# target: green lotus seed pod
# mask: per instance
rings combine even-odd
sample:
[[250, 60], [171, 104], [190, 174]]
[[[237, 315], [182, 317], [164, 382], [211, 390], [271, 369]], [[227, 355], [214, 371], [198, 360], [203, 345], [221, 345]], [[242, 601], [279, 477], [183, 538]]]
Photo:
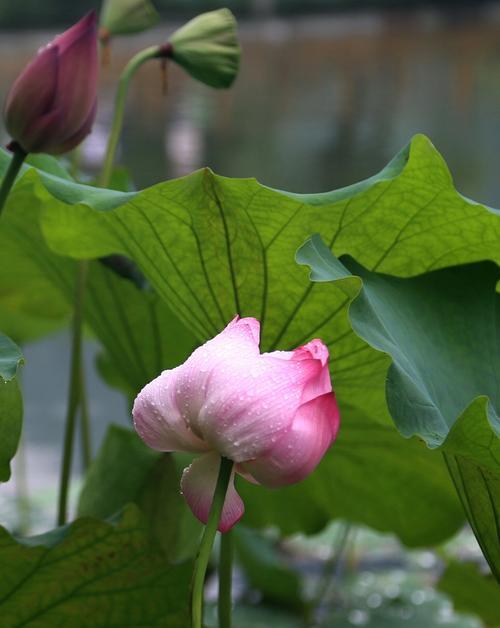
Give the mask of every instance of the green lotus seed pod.
[[191, 20], [178, 30], [169, 38], [169, 42], [172, 46], [171, 58], [182, 67], [194, 78], [212, 87], [219, 88], [227, 88], [232, 84], [237, 74], [241, 52], [237, 36], [237, 25], [234, 17], [229, 9], [221, 9], [202, 14]]
[[109, 36], [130, 34], [140, 32], [152, 27], [159, 21], [159, 15], [150, 0], [104, 0], [101, 12], [100, 22], [101, 30]]

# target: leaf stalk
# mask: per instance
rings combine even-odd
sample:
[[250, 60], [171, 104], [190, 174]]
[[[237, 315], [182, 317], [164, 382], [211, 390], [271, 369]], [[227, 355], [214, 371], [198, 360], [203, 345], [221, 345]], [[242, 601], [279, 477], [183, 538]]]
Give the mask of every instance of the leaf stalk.
[[58, 505], [57, 525], [65, 525], [67, 517], [67, 507], [73, 452], [73, 445], [77, 413], [82, 401], [82, 334], [84, 314], [84, 299], [86, 283], [88, 272], [88, 261], [84, 260], [78, 262], [74, 302], [74, 310], [73, 314], [70, 377], [67, 412], [65, 424], [65, 432], [63, 448]]

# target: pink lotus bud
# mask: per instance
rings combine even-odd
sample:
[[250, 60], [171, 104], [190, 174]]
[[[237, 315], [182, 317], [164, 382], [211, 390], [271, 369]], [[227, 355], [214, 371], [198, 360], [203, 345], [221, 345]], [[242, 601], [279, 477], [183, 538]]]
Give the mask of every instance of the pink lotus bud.
[[10, 135], [26, 152], [58, 154], [68, 151], [77, 146], [90, 132], [96, 113], [98, 67], [97, 34], [95, 12], [91, 12], [77, 23], [40, 50], [16, 80], [8, 93], [4, 109], [5, 125]]
[[236, 317], [221, 333], [194, 351], [185, 363], [174, 369], [165, 371], [142, 390], [135, 400], [133, 414], [136, 431], [149, 446], [160, 451], [182, 451], [202, 454], [184, 472], [181, 483], [183, 493], [193, 513], [203, 522], [207, 522], [217, 478], [221, 456], [231, 459], [235, 463], [219, 526], [221, 532], [229, 530], [243, 515], [244, 505], [234, 487], [234, 471], [251, 481], [275, 488], [300, 481], [312, 472], [335, 439], [339, 426], [340, 417], [328, 370], [328, 350], [320, 340], [314, 340], [294, 351], [278, 351], [260, 354], [259, 347], [260, 324], [256, 319]]

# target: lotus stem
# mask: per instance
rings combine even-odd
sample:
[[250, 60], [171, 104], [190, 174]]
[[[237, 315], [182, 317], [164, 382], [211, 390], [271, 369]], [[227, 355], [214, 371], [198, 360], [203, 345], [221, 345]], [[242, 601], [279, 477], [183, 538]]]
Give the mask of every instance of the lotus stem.
[[81, 376], [82, 364], [82, 333], [84, 313], [83, 308], [86, 281], [88, 270], [88, 262], [84, 260], [78, 263], [74, 302], [70, 374], [70, 378], [63, 450], [63, 457], [61, 470], [57, 522], [58, 525], [65, 525], [67, 517], [67, 507], [73, 452], [73, 446], [77, 412], [81, 404], [82, 392], [81, 386], [82, 380]]
[[10, 163], [0, 186], [0, 214], [2, 211], [5, 203], [18, 174], [24, 161], [28, 154], [22, 149], [20, 145], [14, 142], [10, 145], [12, 152], [12, 157]]
[[209, 516], [200, 544], [194, 567], [191, 588], [191, 628], [202, 628], [203, 622], [203, 598], [205, 577], [212, 548], [222, 511], [227, 490], [231, 475], [233, 464], [231, 460], [222, 457], [212, 504]]
[[121, 74], [115, 99], [115, 105], [111, 131], [108, 139], [103, 166], [99, 179], [99, 187], [108, 187], [111, 179], [116, 152], [122, 128], [127, 96], [129, 87], [131, 80], [137, 71], [146, 61], [156, 58], [165, 58], [171, 55], [171, 47], [169, 44], [152, 46], [147, 48], [134, 55], [127, 64]]

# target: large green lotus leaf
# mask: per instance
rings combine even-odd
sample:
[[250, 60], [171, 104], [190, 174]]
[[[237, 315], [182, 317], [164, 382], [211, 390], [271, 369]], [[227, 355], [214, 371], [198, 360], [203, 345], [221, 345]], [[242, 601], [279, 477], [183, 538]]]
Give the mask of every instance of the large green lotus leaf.
[[185, 359], [197, 343], [195, 337], [178, 319], [162, 299], [150, 289], [140, 289], [131, 281], [118, 276], [110, 269], [97, 262], [92, 262], [90, 266], [89, 279], [86, 293], [85, 312], [86, 321], [103, 346], [105, 351], [100, 361], [101, 371], [130, 397], [134, 397], [143, 386], [157, 376], [162, 370], [175, 367]]
[[[305, 272], [293, 264], [293, 255], [308, 233], [323, 232], [338, 254], [349, 253], [366, 267], [402, 276], [414, 275], [434, 268], [491, 257], [500, 257], [500, 223], [497, 212], [462, 198], [456, 191], [445, 163], [426, 137], [418, 136], [377, 176], [346, 189], [321, 195], [301, 197], [270, 190], [252, 179], [234, 180], [217, 176], [205, 169], [186, 177], [156, 185], [133, 195], [102, 197], [92, 188], [87, 198], [81, 185], [76, 196], [81, 200], [68, 205], [67, 183], [61, 192], [52, 177], [49, 189], [60, 201], [43, 202], [42, 230], [50, 245], [61, 254], [77, 257], [95, 257], [119, 252], [133, 259], [162, 298], [201, 341], [213, 336], [236, 314], [257, 316], [262, 321], [262, 345], [265, 350], [294, 347], [314, 336], [322, 337], [331, 349], [340, 401], [356, 398], [365, 411], [383, 421], [387, 415], [381, 390], [388, 361], [381, 354], [354, 366], [352, 356], [366, 350], [353, 336], [344, 310], [348, 297], [321, 285], [307, 284]], [[33, 169], [17, 184], [36, 187], [42, 197], [51, 197]]]
[[[446, 453], [444, 455], [451, 475], [460, 498], [465, 512], [483, 553], [489, 564], [499, 584], [500, 582], [500, 485], [500, 474], [498, 469], [492, 470], [480, 464], [475, 463], [472, 457]], [[498, 436], [490, 433], [490, 440], [495, 442], [492, 447], [498, 451]], [[470, 414], [467, 422], [472, 423]]]
[[[101, 263], [91, 261], [84, 304], [86, 321], [105, 349], [100, 362], [107, 378], [131, 396], [163, 369], [173, 367], [183, 360], [196, 343], [194, 336], [181, 324], [168, 307], [151, 289], [141, 290], [134, 282], [119, 276]], [[9, 199], [8, 207], [0, 222], [0, 322], [18, 341], [26, 341], [66, 323], [70, 315], [73, 301], [76, 264], [74, 260], [54, 254], [47, 246], [40, 230], [40, 205], [32, 194], [41, 190], [20, 182], [14, 189]], [[53, 171], [60, 167], [51, 160], [44, 160], [41, 165]], [[61, 186], [67, 186], [67, 180], [60, 178]], [[49, 177], [44, 171], [39, 177]]]
[[[217, 332], [236, 313], [258, 316], [263, 322], [263, 349], [293, 347], [313, 336], [323, 337], [331, 349], [336, 388], [345, 422], [356, 419], [350, 408], [354, 401], [371, 418], [387, 424], [388, 418], [383, 390], [389, 359], [381, 354], [369, 355], [369, 348], [352, 332], [346, 310], [348, 296], [327, 286], [307, 284], [305, 271], [292, 264], [294, 252], [307, 233], [321, 229], [331, 234], [331, 242], [342, 251], [357, 252], [368, 264], [389, 267], [394, 273], [413, 274], [430, 265], [497, 254], [498, 219], [491, 211], [461, 198], [454, 189], [445, 164], [427, 139], [419, 135], [379, 175], [352, 187], [328, 194], [301, 197], [273, 191], [252, 180], [228, 180], [204, 170], [185, 178], [160, 184], [135, 194], [104, 191], [70, 183], [53, 175], [29, 169], [16, 184], [3, 218], [10, 221], [24, 206], [18, 200], [25, 190], [34, 195], [42, 214], [42, 230], [53, 248], [64, 255], [87, 258], [121, 252], [135, 260], [163, 300], [202, 341]], [[365, 516], [352, 506], [347, 509], [384, 530], [391, 525], [389, 513], [398, 496], [381, 493], [387, 505], [377, 518], [375, 507]], [[424, 515], [432, 522], [415, 528], [420, 541], [414, 537], [410, 542], [430, 542], [425, 531], [442, 521], [437, 509], [428, 508]], [[319, 523], [314, 508], [302, 516], [309, 517], [308, 530]], [[365, 476], [350, 496], [353, 503], [358, 490], [364, 492]], [[398, 523], [395, 528], [404, 538], [411, 537]], [[455, 504], [444, 518], [455, 518]], [[323, 520], [334, 508], [330, 507], [319, 517]], [[468, 243], [462, 250], [456, 246], [458, 241]], [[372, 456], [375, 466], [383, 463]], [[370, 477], [377, 472], [370, 466]], [[437, 230], [428, 229], [432, 221]], [[136, 365], [129, 372], [138, 373]]]
[[16, 377], [18, 368], [23, 360], [21, 351], [17, 345], [4, 334], [0, 333], [0, 482], [8, 481], [11, 475], [10, 462], [16, 453], [21, 433], [23, 412], [22, 397]]
[[[60, 253], [76, 257], [94, 257], [121, 252], [134, 259], [151, 282], [187, 323], [204, 339], [218, 331], [236, 313], [258, 315], [263, 321], [263, 343], [265, 347], [292, 346], [311, 334], [331, 330], [331, 312], [327, 291], [304, 283], [304, 272], [292, 265], [294, 253], [309, 232], [325, 233], [338, 255], [348, 253], [369, 269], [405, 276], [417, 274], [431, 269], [474, 260], [499, 257], [500, 225], [497, 212], [466, 200], [455, 191], [444, 161], [425, 137], [417, 136], [387, 168], [370, 180], [347, 189], [323, 195], [299, 197], [271, 190], [252, 179], [233, 180], [217, 176], [207, 170], [153, 186], [133, 196], [123, 195], [121, 204], [117, 204], [117, 192], [113, 197], [114, 210], [101, 212], [104, 201], [92, 187], [84, 202], [69, 204], [67, 198], [58, 193], [58, 198], [66, 202], [44, 204], [43, 230], [50, 244]], [[37, 173], [32, 169], [25, 177], [25, 185], [36, 185]], [[320, 314], [330, 317], [325, 323]]]
[[[54, 202], [54, 197], [46, 194], [48, 189], [60, 199], [70, 204], [80, 202], [85, 199], [97, 207], [107, 208], [129, 196], [124, 193], [98, 189], [76, 183], [57, 160], [47, 155], [30, 155], [10, 195], [0, 223], [0, 328], [18, 342], [30, 341], [66, 325], [71, 314], [75, 268], [75, 261], [55, 255], [47, 246], [40, 230], [40, 210], [44, 202]], [[0, 176], [4, 173], [11, 155], [0, 149]], [[28, 182], [33, 175], [39, 185], [34, 186]]]
[[297, 252], [297, 262], [311, 266], [313, 281], [328, 282], [332, 290], [343, 289], [351, 302], [349, 315], [353, 330], [366, 343], [371, 353], [383, 352], [393, 360], [388, 372], [386, 390], [388, 407], [399, 430], [405, 437], [418, 436], [432, 449], [442, 451], [472, 527], [494, 572], [500, 577], [500, 546], [498, 534], [500, 527], [500, 376], [500, 298], [495, 289], [500, 275], [498, 266], [489, 262], [454, 267], [404, 279], [369, 271], [350, 258], [339, 261], [318, 236], [314, 236]]
[[170, 566], [161, 551], [150, 539], [139, 512], [134, 506], [129, 506], [118, 523], [108, 523], [85, 518], [41, 536], [23, 539], [13, 538], [5, 529], [0, 529], [0, 560], [2, 567], [0, 578], [0, 614], [2, 628], [14, 628], [25, 626], [40, 628], [106, 626], [135, 627], [144, 626], [185, 628], [188, 624], [187, 605], [189, 596], [190, 564]]
[[[70, 203], [82, 198], [81, 190], [85, 190], [91, 199], [92, 195], [89, 188], [76, 183], [58, 160], [48, 155], [35, 154], [29, 156], [8, 199], [9, 210], [4, 213], [0, 222], [0, 328], [19, 343], [28, 342], [58, 329], [67, 324], [71, 314], [70, 303], [73, 297], [73, 286], [76, 269], [74, 260], [61, 258], [48, 248], [40, 231], [39, 219], [41, 200], [38, 194], [39, 190], [25, 184], [23, 177], [29, 172], [36, 172], [38, 177], [48, 189], [56, 188], [61, 196]], [[0, 172], [3, 176], [10, 159], [10, 155], [0, 148]]]
[[103, 519], [109, 518], [122, 508], [128, 502], [134, 501], [140, 493], [148, 475], [152, 470], [161, 454], [147, 447], [139, 437], [131, 430], [114, 425], [110, 425], [102, 444], [86, 475], [84, 484], [80, 493], [77, 511], [79, 516], [91, 516]]
[[39, 207], [37, 197], [33, 197], [33, 188], [18, 184], [12, 193], [7, 210], [2, 215], [0, 222], [0, 327], [18, 342], [29, 341], [57, 328], [66, 323], [69, 316], [69, 307], [60, 286], [69, 293], [73, 291], [73, 278], [76, 266], [74, 260], [61, 258], [50, 251], [45, 243], [40, 230], [39, 215]]
[[134, 431], [111, 425], [96, 457], [89, 468], [79, 497], [78, 512], [79, 516], [91, 516], [103, 519], [109, 518], [130, 502], [134, 502], [140, 507], [151, 530], [169, 559], [177, 561], [193, 555], [196, 551], [201, 531], [201, 525], [192, 515], [180, 493], [180, 468], [172, 455], [159, 453], [147, 447]]
[[[27, 184], [31, 187], [33, 180], [42, 183], [42, 189], [49, 191], [52, 196], [68, 204], [88, 203], [93, 207], [101, 209], [108, 209], [123, 204], [124, 200], [133, 198], [136, 193], [126, 193], [109, 189], [97, 188], [76, 182], [57, 159], [47, 155], [30, 155], [27, 161], [22, 167], [14, 186], [8, 198], [7, 205], [18, 205], [18, 201], [13, 198], [13, 191], [17, 191]], [[12, 155], [6, 151], [0, 148], [0, 173], [3, 175], [9, 165]]]
[[448, 564], [437, 585], [438, 589], [450, 597], [455, 608], [462, 613], [474, 614], [479, 616], [489, 628], [499, 628], [500, 621], [499, 587], [492, 577], [480, 573], [477, 565], [470, 563], [461, 563], [453, 561]]
[[406, 545], [436, 544], [449, 537], [461, 527], [464, 517], [441, 456], [438, 452], [429, 451], [422, 442], [415, 439], [407, 441], [401, 438], [394, 426], [380, 424], [354, 407], [343, 407], [341, 428], [337, 439], [314, 473], [301, 483], [276, 490], [254, 485], [242, 480], [238, 482], [238, 490], [244, 499], [246, 509], [243, 523], [257, 527], [277, 524], [285, 535], [299, 532], [316, 533], [331, 519], [340, 518], [363, 524], [384, 532], [395, 532]]
[[[67, 311], [61, 312], [61, 317], [49, 318], [45, 317], [43, 311], [36, 313], [27, 313], [21, 310], [17, 310], [17, 303], [10, 302], [8, 306], [0, 301], [0, 327], [12, 338], [20, 344], [32, 341], [51, 334], [57, 331], [68, 322]], [[0, 293], [4, 292], [0, 288]]]
[[15, 186], [6, 213], [28, 202], [16, 198], [24, 188], [35, 194], [43, 213], [42, 228], [49, 244], [61, 254], [76, 257], [96, 257], [121, 252], [134, 260], [169, 307], [202, 342], [219, 331], [237, 313], [257, 316], [262, 320], [263, 349], [294, 347], [315, 335], [325, 338], [334, 358], [337, 386], [341, 400], [356, 397], [370, 415], [385, 419], [385, 405], [379, 393], [386, 367], [384, 356], [376, 356], [373, 362], [364, 361], [363, 370], [351, 366], [351, 354], [365, 350], [353, 337], [345, 312], [346, 299], [322, 286], [307, 284], [304, 271], [292, 264], [294, 253], [307, 234], [318, 231], [326, 235], [338, 254], [350, 253], [368, 268], [400, 275], [412, 275], [435, 267], [499, 256], [500, 226], [497, 212], [462, 198], [455, 190], [446, 165], [427, 138], [418, 135], [386, 168], [369, 180], [335, 192], [301, 197], [271, 190], [252, 179], [233, 180], [217, 176], [206, 170], [135, 193], [120, 193], [77, 184], [45, 172], [29, 168]]

